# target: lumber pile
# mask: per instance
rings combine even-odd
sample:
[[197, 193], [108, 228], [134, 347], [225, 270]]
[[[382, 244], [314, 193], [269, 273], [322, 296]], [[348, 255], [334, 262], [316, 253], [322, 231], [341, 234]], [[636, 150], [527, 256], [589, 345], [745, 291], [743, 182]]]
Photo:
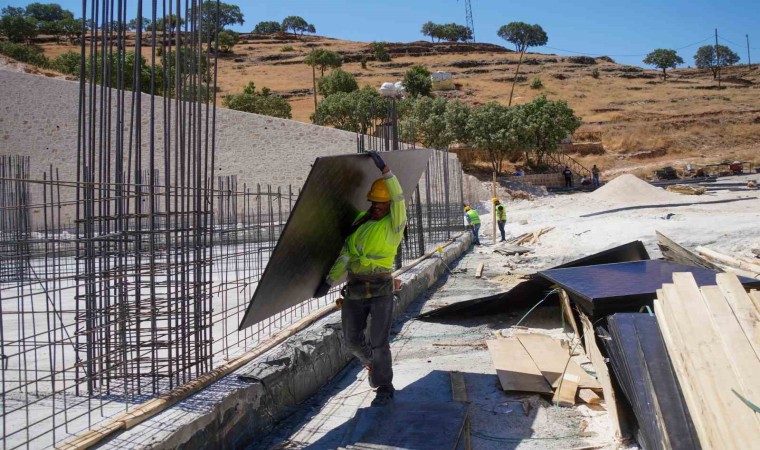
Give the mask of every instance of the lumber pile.
[[720, 267], [746, 277], [760, 279], [760, 260], [754, 260], [740, 256], [727, 255], [705, 247], [700, 246], [696, 248], [696, 253], [704, 259], [719, 265]]
[[760, 448], [760, 416], [750, 405], [760, 404], [760, 298], [754, 293], [748, 294], [735, 274], [723, 273], [716, 275], [717, 286], [698, 286], [690, 273], [675, 273], [672, 283], [664, 284], [657, 294], [657, 299], [654, 303], [656, 318], [702, 449], [741, 449]]
[[519, 246], [528, 243], [532, 244], [536, 243], [541, 236], [545, 234], [554, 229], [554, 227], [545, 227], [533, 232], [525, 233], [507, 240], [506, 243], [509, 245], [517, 245]]
[[699, 442], [670, 362], [666, 348], [658, 327], [655, 317], [645, 313], [617, 313], [607, 319], [607, 328], [598, 328], [600, 336], [609, 357], [610, 364], [624, 394], [629, 401], [639, 426], [637, 440], [645, 449], [699, 449]]
[[690, 195], [700, 195], [704, 194], [707, 190], [703, 187], [683, 184], [677, 184], [675, 185], [668, 185], [665, 189], [669, 191], [681, 194]]
[[500, 384], [505, 391], [528, 392], [551, 395], [555, 404], [562, 406], [572, 406], [576, 404], [577, 399], [592, 404], [599, 403], [602, 388], [598, 381], [582, 369], [571, 357], [571, 350], [562, 346], [561, 342], [545, 335], [533, 333], [524, 333], [505, 338], [486, 341], [488, 346]]

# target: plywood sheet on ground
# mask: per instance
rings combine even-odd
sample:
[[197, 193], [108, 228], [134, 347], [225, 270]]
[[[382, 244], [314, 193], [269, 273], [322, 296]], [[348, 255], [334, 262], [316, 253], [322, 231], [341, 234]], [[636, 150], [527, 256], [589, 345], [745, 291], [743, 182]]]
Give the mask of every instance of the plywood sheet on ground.
[[596, 380], [573, 361], [571, 360], [568, 351], [562, 347], [559, 341], [555, 340], [548, 336], [537, 334], [518, 334], [516, 336], [535, 363], [548, 382], [554, 387], [558, 387], [559, 381], [564, 372], [580, 377], [579, 386], [583, 388], [601, 389], [601, 385]]
[[[245, 328], [312, 297], [317, 288], [338, 256], [351, 225], [359, 212], [369, 207], [366, 195], [372, 183], [380, 174], [368, 154], [351, 154], [317, 158], [265, 269], [239, 328]], [[408, 201], [425, 168], [431, 154], [430, 150], [418, 149], [406, 151], [383, 152], [382, 157], [399, 180]]]
[[529, 354], [518, 340], [510, 338], [506, 339], [488, 340], [487, 344], [499, 379], [502, 387], [505, 391], [511, 391], [532, 392], [548, 394], [552, 394], [552, 388]]

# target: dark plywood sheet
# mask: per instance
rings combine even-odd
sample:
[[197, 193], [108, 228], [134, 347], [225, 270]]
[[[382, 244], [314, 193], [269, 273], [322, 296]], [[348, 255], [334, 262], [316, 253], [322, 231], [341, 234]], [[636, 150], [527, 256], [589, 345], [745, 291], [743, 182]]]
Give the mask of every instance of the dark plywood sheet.
[[650, 257], [642, 242], [637, 240], [584, 257], [566, 263], [552, 268], [556, 269], [596, 265], [636, 261], [649, 260]]
[[614, 373], [631, 405], [641, 432], [642, 443], [647, 448], [699, 449], [699, 443], [679, 385], [671, 364], [655, 317], [648, 314], [625, 313], [611, 315], [608, 320], [608, 331], [603, 328], [599, 329], [600, 335], [608, 337], [602, 340], [607, 350]]
[[[366, 195], [373, 181], [381, 175], [367, 154], [350, 154], [317, 158], [312, 168], [253, 295], [239, 329], [243, 329], [312, 297], [317, 288], [338, 256], [351, 224], [357, 213], [370, 207]], [[408, 202], [424, 170], [432, 152], [426, 148], [406, 151], [383, 152], [382, 157], [399, 180]]]
[[343, 439], [342, 446], [355, 445], [361, 447], [368, 446], [373, 447], [424, 450], [437, 450], [454, 449], [459, 439], [467, 414], [467, 406], [459, 402], [400, 402], [396, 401], [384, 407], [373, 407], [361, 408], [350, 421]]
[[[608, 299], [637, 296], [655, 296], [657, 289], [661, 288], [663, 284], [673, 282], [673, 273], [680, 272], [691, 272], [700, 286], [716, 284], [716, 272], [705, 269], [662, 260], [648, 260], [631, 262], [548, 270], [539, 272], [538, 276], [557, 284], [584, 300], [594, 303], [603, 302]], [[760, 281], [746, 278], [739, 278], [743, 285], [750, 286], [760, 286]]]

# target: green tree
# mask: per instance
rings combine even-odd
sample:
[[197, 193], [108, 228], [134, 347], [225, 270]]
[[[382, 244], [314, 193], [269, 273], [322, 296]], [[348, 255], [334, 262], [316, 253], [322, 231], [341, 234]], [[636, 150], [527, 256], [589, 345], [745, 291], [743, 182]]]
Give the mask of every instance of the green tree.
[[281, 28], [284, 33], [291, 29], [295, 37], [298, 35], [302, 36], [306, 32], [313, 33], [317, 32], [313, 25], [309, 24], [306, 20], [299, 16], [288, 16], [282, 21]]
[[472, 112], [472, 108], [462, 101], [457, 100], [447, 101], [445, 114], [446, 126], [446, 132], [451, 143], [456, 142], [463, 144], [469, 144], [472, 140], [472, 136], [467, 126], [470, 116]]
[[[516, 107], [522, 111], [525, 120], [524, 131], [529, 143], [528, 147], [536, 156], [536, 166], [542, 168], [545, 164], [545, 155], [556, 151], [561, 141], [572, 135], [581, 124], [581, 120], [575, 114], [565, 101], [551, 101], [542, 95], [529, 103]], [[526, 158], [530, 163], [530, 154], [526, 152]]]
[[272, 34], [281, 32], [282, 28], [280, 23], [275, 21], [260, 21], [255, 27], [252, 32], [258, 34]]
[[472, 30], [468, 27], [454, 23], [448, 24], [434, 24], [431, 31], [431, 37], [436, 37], [439, 41], [443, 40], [453, 42], [461, 41], [465, 42], [472, 39]]
[[358, 85], [356, 79], [353, 74], [346, 72], [339, 68], [337, 68], [332, 70], [329, 74], [321, 78], [318, 82], [318, 94], [324, 96], [328, 96], [338, 92], [344, 92], [348, 93], [358, 90]]
[[239, 6], [229, 4], [222, 2], [217, 3], [217, 0], [206, 0], [201, 4], [200, 13], [201, 31], [204, 33], [210, 33], [212, 37], [219, 31], [223, 30], [228, 26], [236, 24], [244, 25], [244, 17]]
[[727, 46], [719, 45], [714, 46], [710, 45], [706, 45], [699, 48], [694, 56], [695, 65], [701, 69], [709, 69], [713, 72], [713, 77], [717, 78], [719, 71], [722, 66], [730, 66], [736, 64], [741, 58]]
[[30, 3], [26, 8], [25, 12], [27, 16], [35, 19], [41, 22], [57, 22], [69, 18], [73, 19], [74, 17], [73, 12], [63, 9], [59, 4], [53, 3]]
[[406, 71], [402, 83], [407, 94], [412, 97], [423, 96], [429, 96], [432, 89], [432, 82], [430, 78], [430, 73], [424, 66], [417, 65], [410, 68]]
[[54, 69], [62, 73], [78, 77], [80, 76], [81, 56], [79, 52], [72, 51], [68, 51], [61, 54], [51, 61], [50, 66]]
[[[98, 84], [102, 84], [105, 78], [107, 87], [119, 87], [129, 90], [134, 90], [138, 87], [143, 92], [149, 93], [151, 89], [151, 68], [148, 66], [144, 57], [140, 56], [138, 60], [134, 51], [128, 51], [122, 55], [124, 56], [113, 53], [104, 54], [98, 51], [93, 57], [86, 58], [84, 74], [87, 80], [94, 80]], [[135, 64], [139, 64], [138, 72], [140, 77], [135, 79]], [[123, 76], [119, 78], [117, 68], [122, 67], [122, 72]], [[161, 69], [159, 68], [155, 72], [160, 75]], [[157, 88], [161, 86], [160, 81], [156, 83]], [[117, 61], [123, 56], [122, 62]]]
[[381, 62], [387, 62], [391, 61], [391, 57], [387, 50], [384, 42], [371, 42], [370, 45], [370, 50], [374, 55], [377, 60]]
[[515, 85], [518, 78], [519, 71], [524, 54], [529, 47], [542, 46], [547, 44], [548, 38], [541, 26], [537, 24], [532, 25], [522, 22], [512, 22], [499, 28], [497, 35], [503, 39], [515, 45], [516, 49], [520, 54], [510, 93], [508, 105], [511, 106]]
[[249, 82], [241, 94], [234, 94], [224, 97], [223, 104], [229, 108], [235, 110], [287, 119], [291, 119], [291, 106], [285, 99], [277, 95], [271, 94], [268, 88], [263, 88], [261, 92], [257, 92], [253, 82]]
[[207, 55], [201, 55], [185, 47], [170, 49], [164, 54], [162, 60], [163, 64], [161, 90], [165, 96], [172, 98], [178, 97], [184, 100], [208, 100], [211, 92], [211, 77], [210, 70], [212, 66]]
[[169, 14], [157, 20], [156, 29], [158, 31], [163, 31], [172, 32], [176, 30], [184, 24], [185, 20], [178, 16], [174, 14]]
[[48, 59], [36, 46], [19, 44], [8, 41], [0, 41], [0, 53], [21, 62], [25, 62], [40, 67], [49, 67], [50, 63]]
[[339, 92], [326, 97], [320, 102], [315, 112], [311, 117], [312, 122], [319, 125], [332, 126], [339, 129], [355, 132], [366, 133], [369, 128], [380, 123], [386, 118], [388, 107], [387, 99], [383, 97], [373, 88], [366, 86], [362, 89], [348, 93]]
[[433, 42], [434, 35], [433, 37], [433, 35], [436, 24], [435, 24], [431, 21], [427, 21], [429, 22], [424, 23], [421, 29], [421, 33], [425, 36], [429, 36], [431, 38], [431, 42]]
[[447, 132], [446, 113], [447, 100], [441, 98], [417, 97], [405, 100], [404, 111], [401, 122], [401, 135], [404, 140], [421, 143], [425, 147], [431, 148], [444, 149], [453, 141]]
[[684, 63], [683, 59], [679, 56], [677, 54], [675, 50], [667, 49], [656, 49], [648, 54], [643, 61], [645, 64], [654, 66], [663, 70], [663, 80], [667, 79], [666, 69], [670, 68], [674, 68], [678, 65]]
[[150, 29], [152, 25], [151, 20], [143, 16], [141, 24], [139, 24], [138, 22], [138, 18], [134, 18], [130, 20], [127, 24], [127, 29], [131, 31], [137, 31], [138, 27], [141, 25], [141, 31], [145, 31]]
[[61, 33], [68, 39], [71, 44], [79, 43], [82, 37], [83, 33], [84, 22], [83, 19], [65, 19], [61, 21], [60, 20], [59, 25], [61, 29]]
[[0, 34], [4, 35], [10, 41], [16, 43], [24, 42], [29, 43], [38, 35], [37, 21], [33, 18], [27, 16], [22, 8], [6, 7], [2, 9], [0, 20]]
[[525, 147], [527, 140], [526, 129], [524, 124], [525, 119], [522, 109], [518, 107], [510, 108], [494, 102], [490, 102], [480, 107], [472, 110], [467, 123], [467, 130], [471, 138], [472, 145], [487, 152], [494, 173], [501, 174], [504, 160], [518, 153]]
[[342, 66], [342, 57], [336, 52], [324, 49], [316, 49], [304, 58], [304, 62], [308, 65], [319, 69], [322, 77], [327, 68], [337, 68]]
[[219, 50], [224, 53], [231, 53], [234, 46], [238, 43], [240, 38], [238, 33], [228, 30], [223, 30], [218, 32], [216, 41], [218, 46]]

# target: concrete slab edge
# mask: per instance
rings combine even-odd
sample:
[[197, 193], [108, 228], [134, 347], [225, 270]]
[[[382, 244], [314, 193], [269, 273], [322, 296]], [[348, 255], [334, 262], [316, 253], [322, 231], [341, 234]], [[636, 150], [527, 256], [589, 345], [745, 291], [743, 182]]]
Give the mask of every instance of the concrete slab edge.
[[[245, 447], [272, 430], [276, 424], [293, 413], [299, 404], [313, 395], [343, 369], [352, 359], [343, 342], [340, 326], [340, 313], [337, 311], [290, 338], [258, 360], [251, 363], [216, 383], [141, 424], [101, 444], [99, 448], [189, 449], [204, 448], [231, 449]], [[410, 304], [436, 282], [458, 258], [471, 247], [472, 233], [464, 233], [442, 251], [397, 277], [402, 281], [394, 308], [394, 318], [400, 317]]]

